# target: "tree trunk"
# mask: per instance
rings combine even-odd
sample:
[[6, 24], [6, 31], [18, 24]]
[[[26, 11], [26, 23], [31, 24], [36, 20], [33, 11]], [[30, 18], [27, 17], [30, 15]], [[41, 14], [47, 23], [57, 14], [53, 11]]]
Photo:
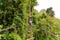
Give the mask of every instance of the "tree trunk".
[[[29, 6], [29, 17], [28, 21], [29, 25], [28, 29], [27, 40], [34, 40], [32, 28], [32, 9], [31, 5], [30, 5]], [[29, 0], [29, 3], [31, 4], [31, 0]]]

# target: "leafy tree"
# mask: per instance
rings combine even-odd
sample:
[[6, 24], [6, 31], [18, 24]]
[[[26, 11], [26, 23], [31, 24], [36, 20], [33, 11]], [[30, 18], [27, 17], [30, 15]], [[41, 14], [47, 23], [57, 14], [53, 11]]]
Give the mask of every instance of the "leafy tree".
[[[43, 10], [40, 12], [39, 12], [33, 8], [35, 7], [33, 6], [37, 5], [37, 1], [35, 0], [0, 0], [0, 31], [1, 29], [0, 34], [0, 40], [28, 40], [26, 39], [33, 40], [60, 40], [60, 36], [59, 38], [60, 34], [60, 20], [54, 17], [50, 17], [53, 16], [54, 16], [54, 10], [53, 12], [52, 8], [48, 8], [47, 10]], [[29, 24], [29, 20], [28, 20], [30, 17], [31, 15], [32, 20], [32, 24]], [[32, 38], [34, 39], [29, 39]]]
[[[14, 33], [18, 34], [21, 35], [22, 40], [25, 40], [26, 38], [27, 31], [28, 25], [28, 1], [30, 0], [1, 0], [2, 5], [0, 5], [0, 12], [1, 10], [0, 15], [1, 13], [0, 18], [0, 25], [4, 25], [1, 27], [4, 29], [11, 27], [14, 27], [15, 31]], [[10, 31], [9, 29], [8, 31], [5, 32], [9, 34], [10, 34], [9, 30]], [[16, 34], [14, 34], [14, 35], [15, 35]], [[7, 36], [7, 35], [6, 34], [6, 36]], [[11, 37], [12, 37], [12, 36], [11, 35]]]
[[[7, 31], [4, 30], [2, 30], [5, 31], [3, 34], [5, 34], [5, 32], [8, 34], [10, 34], [11, 32], [13, 32], [13, 30], [9, 29], [11, 27], [14, 28], [14, 33], [19, 34], [21, 37], [22, 40], [26, 40], [26, 38], [27, 36], [26, 36], [28, 31], [28, 25], [29, 23], [28, 22], [29, 11], [30, 9], [33, 9], [33, 6], [35, 6], [36, 5], [36, 0], [31, 0], [31, 3], [30, 0], [0, 0], [0, 13], [1, 15], [0, 15], [0, 24], [2, 28], [1, 28], [1, 31], [2, 29], [6, 29]], [[29, 9], [29, 4], [31, 8]], [[9, 30], [7, 30], [7, 27]], [[15, 35], [15, 34], [12, 34]], [[9, 32], [9, 31], [11, 31]], [[3, 40], [4, 38], [2, 40]], [[6, 39], [7, 40], [7, 38]], [[7, 35], [6, 35], [7, 36]], [[12, 37], [12, 36], [11, 36]], [[9, 39], [8, 39], [9, 40]], [[14, 40], [14, 39], [13, 39]]]
[[[36, 38], [34, 40], [59, 40], [60, 38], [59, 38], [59, 35], [60, 35], [59, 31], [58, 31], [60, 29], [58, 25], [59, 25], [59, 22], [58, 19], [55, 18], [55, 17], [52, 17], [47, 14], [46, 11], [43, 11], [39, 13], [36, 13], [36, 11], [35, 11], [35, 15], [33, 16], [34, 20], [33, 20], [33, 30], [34, 30], [34, 37]], [[58, 33], [59, 33], [59, 34]], [[58, 35], [58, 36], [57, 36]]]
[[55, 14], [53, 10], [52, 11], [52, 7], [48, 8], [47, 7], [46, 13], [47, 11], [47, 14], [53, 17]]

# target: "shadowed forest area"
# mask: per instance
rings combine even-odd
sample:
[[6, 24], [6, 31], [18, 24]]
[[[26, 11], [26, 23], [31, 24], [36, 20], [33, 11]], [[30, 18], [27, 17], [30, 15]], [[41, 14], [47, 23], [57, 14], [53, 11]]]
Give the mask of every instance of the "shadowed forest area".
[[60, 40], [60, 19], [55, 18], [54, 16], [55, 14], [53, 10], [52, 11], [52, 7], [48, 8], [46, 9], [48, 10], [42, 9], [41, 10], [39, 13], [35, 8], [34, 10], [34, 6], [38, 5], [37, 4], [37, 0], [0, 0], [0, 40]]

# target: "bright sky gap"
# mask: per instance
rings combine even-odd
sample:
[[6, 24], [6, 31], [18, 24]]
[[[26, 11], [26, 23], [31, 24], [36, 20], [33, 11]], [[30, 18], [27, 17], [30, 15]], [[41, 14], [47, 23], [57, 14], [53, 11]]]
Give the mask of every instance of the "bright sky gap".
[[46, 9], [50, 7], [53, 7], [53, 9], [55, 13], [55, 17], [60, 19], [60, 0], [37, 0], [38, 4], [39, 5], [35, 6], [35, 9], [39, 11], [42, 9]]

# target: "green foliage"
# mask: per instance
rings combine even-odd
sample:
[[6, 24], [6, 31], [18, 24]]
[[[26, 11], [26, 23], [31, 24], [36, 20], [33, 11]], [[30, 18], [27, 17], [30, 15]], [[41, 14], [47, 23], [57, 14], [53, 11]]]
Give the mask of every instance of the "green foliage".
[[[14, 29], [15, 29], [14, 31], [15, 31], [16, 34], [21, 35], [22, 40], [25, 40], [26, 39], [26, 35], [27, 35], [27, 28], [28, 28], [28, 6], [29, 5], [28, 2], [29, 0], [0, 0], [2, 2], [0, 3], [0, 25], [2, 25], [1, 29], [9, 28], [9, 27], [15, 27]], [[3, 34], [5, 34], [4, 32]], [[14, 33], [13, 35], [15, 35]], [[8, 35], [6, 35], [7, 37]], [[14, 40], [16, 40], [15, 38]], [[17, 40], [19, 40], [18, 38]], [[8, 31], [7, 31], [8, 32]], [[9, 33], [8, 33], [9, 34]], [[7, 38], [6, 38], [7, 39]]]
[[31, 6], [36, 6], [37, 4], [37, 0], [31, 0]]
[[53, 17], [55, 14], [53, 10], [52, 11], [52, 7], [48, 8], [47, 7], [46, 13], [47, 11], [47, 14]]
[[[3, 34], [1, 35], [1, 39], [0, 40], [22, 40], [20, 36], [19, 35], [14, 33], [9, 33], [11, 34]], [[8, 37], [7, 38], [7, 36], [8, 36]]]
[[52, 8], [48, 8], [45, 12], [45, 10], [43, 10], [40, 12], [39, 12], [33, 8], [37, 3], [37, 0], [0, 0], [0, 30], [5, 29], [10, 27], [14, 27], [14, 31], [9, 32], [9, 30], [7, 30], [4, 32], [2, 33], [4, 34], [0, 34], [0, 40], [28, 40], [26, 39], [28, 35], [27, 36], [29, 24], [28, 22], [29, 14], [29, 6], [33, 7], [32, 8], [32, 13], [31, 11], [33, 20], [32, 25], [33, 31], [34, 35], [33, 33], [34, 36], [34, 40], [60, 40], [60, 36], [59, 38], [60, 34], [60, 20], [54, 17], [50, 17], [53, 16], [54, 16], [54, 10], [53, 12]]
[[[60, 37], [60, 34], [58, 30], [60, 29], [60, 26], [58, 26], [60, 22], [59, 23], [60, 20], [58, 21], [59, 20], [54, 17], [49, 16], [46, 12], [47, 11], [43, 11], [39, 13], [35, 13], [35, 16], [33, 16], [34, 20], [33, 18], [33, 23], [34, 27], [33, 25], [34, 35], [35, 39], [33, 40], [59, 40], [60, 39], [59, 35]], [[35, 12], [36, 12], [36, 11], [35, 10]], [[59, 34], [58, 35], [58, 33], [59, 33]]]

